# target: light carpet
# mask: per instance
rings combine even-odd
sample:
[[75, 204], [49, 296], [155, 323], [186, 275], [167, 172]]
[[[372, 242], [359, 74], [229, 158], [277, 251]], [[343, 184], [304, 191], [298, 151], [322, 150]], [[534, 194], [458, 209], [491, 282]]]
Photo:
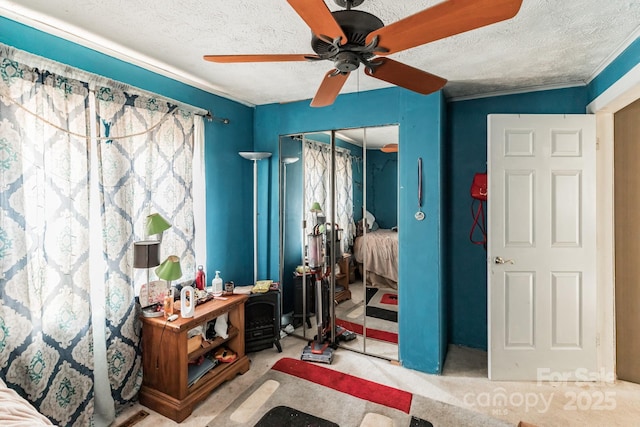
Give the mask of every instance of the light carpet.
[[315, 425], [321, 426], [364, 427], [382, 427], [389, 426], [404, 427], [488, 426], [505, 427], [509, 424], [488, 416], [347, 374], [316, 364], [291, 358], [282, 358], [266, 373], [209, 423], [209, 427], [227, 426], [292, 427]]

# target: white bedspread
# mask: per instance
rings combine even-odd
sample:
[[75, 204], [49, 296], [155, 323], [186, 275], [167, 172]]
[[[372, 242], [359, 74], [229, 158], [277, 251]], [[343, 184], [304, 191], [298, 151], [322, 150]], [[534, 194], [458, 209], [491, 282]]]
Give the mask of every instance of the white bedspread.
[[354, 245], [354, 255], [356, 262], [363, 263], [366, 256], [366, 270], [390, 280], [397, 285], [398, 277], [398, 233], [394, 231], [386, 229], [379, 229], [372, 232], [368, 232], [364, 235], [356, 238]]
[[42, 415], [28, 402], [24, 399], [15, 391], [7, 387], [5, 383], [0, 378], [0, 425], [4, 427], [22, 427], [51, 426], [52, 424], [47, 418]]

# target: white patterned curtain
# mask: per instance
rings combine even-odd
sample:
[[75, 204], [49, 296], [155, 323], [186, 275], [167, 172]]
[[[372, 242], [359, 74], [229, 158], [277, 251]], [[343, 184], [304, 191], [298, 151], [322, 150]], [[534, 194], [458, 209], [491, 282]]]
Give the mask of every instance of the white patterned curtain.
[[0, 374], [10, 386], [36, 405], [43, 414], [58, 425], [90, 426], [93, 410], [93, 342], [89, 296], [89, 170], [87, 113], [89, 90], [85, 83], [19, 63], [7, 48], [0, 48], [0, 260], [2, 277], [0, 287]]
[[[84, 426], [111, 423], [114, 406], [134, 400], [141, 384], [140, 335], [135, 303], [134, 284], [147, 278], [144, 270], [133, 270], [133, 241], [144, 239], [143, 222], [149, 213], [158, 212], [173, 224], [163, 235], [162, 256], [179, 255], [185, 281], [195, 278], [193, 198], [193, 161], [201, 155], [194, 151], [194, 115], [151, 95], [131, 94], [129, 87], [0, 44], [0, 326], [0, 377], [56, 424]], [[90, 134], [97, 120], [100, 128], [97, 140]]]
[[[135, 275], [133, 264], [133, 242], [144, 239], [144, 220], [149, 213], [159, 213], [171, 223], [172, 227], [164, 232], [161, 248], [162, 261], [169, 255], [178, 255], [184, 276], [179, 280], [194, 280], [195, 272], [193, 198], [192, 192], [194, 136], [194, 119], [192, 115], [154, 97], [131, 94], [117, 88], [96, 88], [96, 106], [101, 137], [106, 138], [99, 143], [99, 185], [103, 200], [104, 254], [107, 264], [105, 275], [107, 360], [110, 384], [114, 401], [118, 404], [126, 403], [135, 397], [141, 384], [140, 330], [134, 303], [135, 295], [131, 278]], [[151, 281], [155, 278], [151, 268]]]
[[[304, 173], [304, 192], [305, 196], [304, 207], [307, 224], [314, 224], [315, 220], [314, 213], [309, 211], [314, 202], [319, 202], [327, 221], [330, 222], [333, 214], [333, 208], [330, 203], [331, 146], [326, 143], [311, 140], [304, 138], [303, 143]], [[343, 230], [341, 243], [342, 251], [346, 252], [353, 243], [351, 240], [354, 233], [352, 173], [352, 158], [348, 150], [336, 147], [335, 196], [336, 200], [335, 209], [335, 222]]]

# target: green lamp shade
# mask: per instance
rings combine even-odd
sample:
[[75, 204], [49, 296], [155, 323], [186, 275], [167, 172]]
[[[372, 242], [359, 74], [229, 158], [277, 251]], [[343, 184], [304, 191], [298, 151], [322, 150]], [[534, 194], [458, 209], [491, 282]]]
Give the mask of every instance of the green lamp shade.
[[322, 212], [322, 210], [320, 206], [319, 202], [314, 202], [311, 207], [310, 212], [316, 212], [314, 213]]
[[179, 258], [174, 255], [170, 255], [155, 271], [157, 276], [161, 279], [169, 281], [177, 280], [178, 278], [182, 277], [182, 273]]
[[153, 213], [155, 214], [148, 215], [146, 219], [146, 234], [149, 236], [162, 233], [163, 232], [171, 227], [171, 224], [158, 213]]

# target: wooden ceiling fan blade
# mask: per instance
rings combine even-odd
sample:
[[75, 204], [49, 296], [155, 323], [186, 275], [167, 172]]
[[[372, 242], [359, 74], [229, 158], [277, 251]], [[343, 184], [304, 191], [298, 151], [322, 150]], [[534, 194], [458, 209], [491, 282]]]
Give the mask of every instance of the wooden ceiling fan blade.
[[315, 36], [325, 36], [333, 40], [339, 37], [341, 38], [340, 44], [344, 45], [348, 41], [344, 32], [333, 16], [331, 12], [323, 0], [287, 0], [288, 2], [309, 27]]
[[365, 67], [365, 73], [370, 76], [425, 95], [432, 93], [442, 88], [447, 83], [446, 79], [440, 77], [388, 58], [377, 58], [372, 62], [378, 64], [373, 70]]
[[313, 54], [260, 54], [254, 55], [248, 54], [250, 55], [205, 55], [203, 58], [208, 61], [220, 63], [236, 63], [259, 62], [275, 62], [298, 61], [306, 61], [314, 59], [320, 59], [317, 55]]
[[370, 33], [366, 40], [368, 44], [375, 36], [378, 36], [378, 45], [389, 50], [386, 52], [377, 52], [381, 55], [387, 55], [481, 27], [512, 18], [517, 14], [522, 4], [522, 0], [448, 0]]
[[322, 107], [330, 105], [334, 102], [349, 76], [349, 73], [337, 73], [336, 75], [337, 70], [332, 70], [327, 72], [317, 92], [310, 105], [313, 107]]

